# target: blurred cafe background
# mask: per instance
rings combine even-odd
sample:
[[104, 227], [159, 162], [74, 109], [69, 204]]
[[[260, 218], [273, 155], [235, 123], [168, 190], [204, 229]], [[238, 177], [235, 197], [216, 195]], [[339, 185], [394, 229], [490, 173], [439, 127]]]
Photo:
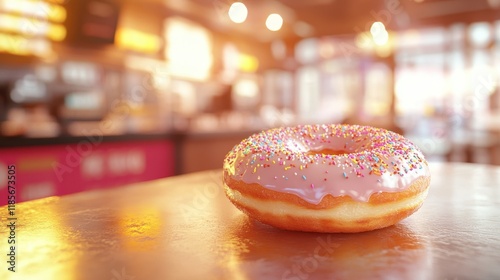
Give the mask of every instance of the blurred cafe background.
[[219, 0], [0, 0], [0, 192], [7, 192], [7, 166], [16, 165], [18, 201], [110, 187], [203, 170], [220, 168], [225, 154], [244, 138], [261, 130], [284, 125], [323, 123], [346, 123], [378, 126], [401, 133], [417, 143], [430, 161], [468, 162], [500, 165], [500, 0], [243, 0], [239, 2]]

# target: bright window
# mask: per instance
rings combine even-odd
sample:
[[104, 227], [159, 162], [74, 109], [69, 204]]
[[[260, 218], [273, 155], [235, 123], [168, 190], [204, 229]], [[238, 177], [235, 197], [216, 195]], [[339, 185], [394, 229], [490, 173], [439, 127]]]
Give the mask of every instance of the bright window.
[[212, 39], [210, 34], [206, 29], [187, 20], [178, 18], [170, 18], [165, 21], [164, 29], [166, 42], [165, 55], [169, 65], [170, 74], [175, 77], [185, 78], [199, 81], [203, 81], [209, 78], [213, 62]]

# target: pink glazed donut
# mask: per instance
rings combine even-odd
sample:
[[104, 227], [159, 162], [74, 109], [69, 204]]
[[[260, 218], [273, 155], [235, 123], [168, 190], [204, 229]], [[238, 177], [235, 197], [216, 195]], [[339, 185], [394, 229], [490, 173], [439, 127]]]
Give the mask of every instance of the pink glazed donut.
[[223, 177], [225, 192], [230, 201], [241, 210], [257, 220], [281, 229], [318, 232], [359, 232], [373, 230], [393, 225], [418, 210], [427, 195], [430, 182], [430, 173], [428, 165], [421, 151], [407, 139], [396, 133], [387, 130], [366, 126], [334, 124], [336, 125], [308, 125], [271, 129], [252, 136], [244, 140], [230, 151], [224, 160]]

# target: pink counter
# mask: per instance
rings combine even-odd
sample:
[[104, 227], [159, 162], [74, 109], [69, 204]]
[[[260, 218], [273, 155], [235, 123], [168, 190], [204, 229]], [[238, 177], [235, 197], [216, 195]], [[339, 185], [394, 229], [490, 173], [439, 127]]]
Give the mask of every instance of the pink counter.
[[7, 175], [8, 166], [15, 165], [16, 173], [16, 190], [17, 202], [25, 201], [55, 195], [64, 195], [94, 189], [110, 188], [117, 186], [171, 176], [175, 174], [175, 150], [173, 142], [166, 140], [143, 140], [116, 142], [100, 142], [83, 140], [78, 143], [24, 147], [0, 147], [0, 205], [7, 204]]

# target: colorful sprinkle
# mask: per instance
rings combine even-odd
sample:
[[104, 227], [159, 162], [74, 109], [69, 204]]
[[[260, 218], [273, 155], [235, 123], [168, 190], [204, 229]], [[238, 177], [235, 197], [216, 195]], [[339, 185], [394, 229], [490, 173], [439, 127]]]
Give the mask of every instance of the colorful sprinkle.
[[[270, 129], [254, 135], [244, 140], [230, 151], [224, 160], [224, 172], [236, 180], [241, 180], [248, 183], [263, 183], [262, 178], [274, 178], [275, 182], [270, 183], [276, 191], [292, 188], [302, 188], [296, 193], [303, 193], [305, 197], [321, 198], [320, 192], [326, 192], [335, 195], [339, 195], [341, 190], [345, 190], [347, 195], [353, 195], [351, 190], [362, 190], [355, 199], [368, 199], [372, 193], [381, 191], [398, 189], [398, 185], [390, 187], [390, 183], [407, 185], [420, 176], [429, 176], [428, 166], [420, 150], [407, 139], [400, 135], [386, 130], [367, 126], [332, 124], [334, 125], [305, 125]], [[354, 180], [349, 180], [339, 185], [339, 171], [344, 179], [349, 179], [350, 173]], [[369, 180], [370, 184], [356, 185], [359, 180]], [[329, 149], [340, 149], [339, 153], [330, 153]], [[391, 175], [391, 180], [381, 179]], [[411, 179], [402, 180], [398, 177], [407, 177]], [[371, 189], [367, 194], [366, 189]]]

